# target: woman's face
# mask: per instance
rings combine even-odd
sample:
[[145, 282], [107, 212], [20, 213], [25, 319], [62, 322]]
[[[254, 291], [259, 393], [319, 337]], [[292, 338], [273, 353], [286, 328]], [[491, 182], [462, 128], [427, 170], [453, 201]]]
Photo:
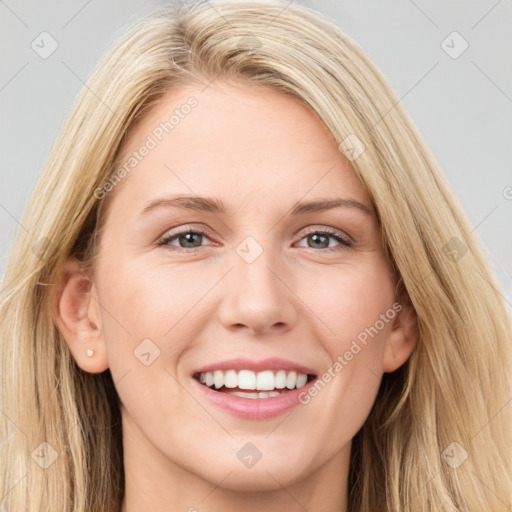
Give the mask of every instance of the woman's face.
[[[262, 490], [288, 485], [327, 467], [338, 476], [348, 462], [351, 439], [363, 425], [375, 400], [383, 373], [400, 367], [414, 348], [404, 321], [405, 308], [397, 304], [376, 216], [368, 194], [322, 122], [298, 101], [258, 86], [223, 83], [203, 89], [191, 86], [169, 94], [134, 127], [122, 149], [121, 162], [137, 157], [137, 163], [114, 190], [96, 264], [89, 311], [121, 401], [126, 459], [156, 475], [179, 470], [229, 489]], [[294, 208], [311, 202], [344, 200], [340, 206]], [[218, 391], [206, 388], [212, 381], [223, 388]]]

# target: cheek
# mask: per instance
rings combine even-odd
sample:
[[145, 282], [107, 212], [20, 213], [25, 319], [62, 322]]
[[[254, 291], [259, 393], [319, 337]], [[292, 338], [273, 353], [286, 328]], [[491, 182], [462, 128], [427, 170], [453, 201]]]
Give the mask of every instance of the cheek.
[[191, 279], [192, 272], [184, 272], [178, 269], [151, 269], [147, 266], [137, 267], [129, 264], [123, 268], [120, 264], [116, 269], [111, 268], [103, 277], [104, 286], [100, 294], [102, 309], [103, 330], [109, 354], [110, 367], [114, 377], [120, 377], [128, 371], [139, 371], [148, 362], [153, 361], [151, 368], [163, 367], [172, 369], [183, 350], [193, 344], [201, 327], [204, 313], [200, 299], [205, 295], [215, 281], [213, 276], [204, 276]]
[[130, 262], [122, 262], [114, 268], [110, 267], [108, 272], [104, 272], [104, 291], [103, 296], [110, 307], [111, 316], [125, 327], [127, 331], [161, 338], [172, 329], [179, 326], [178, 321], [187, 314], [212, 285], [208, 280], [203, 279], [204, 275], [198, 277], [194, 270], [188, 267], [185, 271], [178, 266], [153, 265], [135, 259]]
[[[392, 307], [394, 296], [392, 282], [384, 267], [377, 261], [373, 264], [358, 268], [354, 267], [337, 269], [324, 279], [315, 281], [321, 285], [309, 288], [311, 301], [319, 312], [320, 316], [331, 329], [334, 338], [339, 342], [345, 342], [349, 341], [373, 326]], [[385, 326], [379, 321], [378, 331], [384, 330]], [[310, 290], [314, 290], [313, 295]]]
[[331, 362], [330, 366], [324, 371], [323, 376], [329, 390], [329, 399], [342, 404], [349, 415], [356, 411], [359, 416], [352, 417], [351, 421], [359, 423], [370, 410], [378, 391], [382, 374], [382, 362], [388, 336], [392, 330], [396, 313], [392, 306], [394, 302], [394, 291], [391, 279], [384, 266], [376, 262], [364, 268], [337, 269], [336, 279], [324, 280], [321, 288], [315, 290], [315, 296], [318, 303], [316, 307], [320, 317], [330, 329], [329, 334], [323, 336], [323, 344]]
[[365, 272], [348, 272], [343, 274], [336, 283], [330, 283], [330, 300], [326, 300], [324, 311], [328, 311], [328, 316], [335, 334], [326, 348], [333, 364], [324, 375], [329, 380], [333, 395], [343, 403], [347, 417], [361, 426], [370, 411], [378, 392], [382, 376], [382, 361], [387, 339], [392, 330], [396, 312], [394, 308], [394, 289], [392, 281], [383, 262], [379, 260]]

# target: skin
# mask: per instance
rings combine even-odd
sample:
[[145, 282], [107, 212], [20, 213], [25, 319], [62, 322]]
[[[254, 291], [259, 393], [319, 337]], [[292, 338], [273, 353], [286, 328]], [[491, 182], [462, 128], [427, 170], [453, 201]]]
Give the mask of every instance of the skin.
[[[94, 374], [110, 369], [121, 401], [126, 489], [122, 510], [182, 511], [346, 511], [350, 442], [364, 423], [375, 400], [383, 373], [394, 371], [409, 358], [417, 342], [415, 313], [395, 294], [376, 216], [367, 192], [320, 119], [298, 101], [257, 85], [218, 82], [204, 89], [192, 86], [171, 92], [134, 126], [121, 151], [124, 159], [141, 146], [152, 130], [193, 94], [199, 105], [142, 160], [114, 191], [93, 275], [86, 276], [73, 258], [62, 268], [56, 322], [80, 368]], [[193, 385], [191, 374], [202, 365], [234, 357], [262, 358], [281, 357], [314, 368], [320, 377], [366, 328], [371, 326], [397, 301], [404, 306], [307, 405], [298, 405], [283, 415], [264, 420], [243, 420], [213, 406]], [[163, 208], [141, 217], [140, 212], [150, 200], [180, 193], [218, 198], [231, 210], [231, 215]], [[347, 207], [292, 216], [288, 213], [296, 202], [339, 197], [352, 198], [368, 206], [372, 215]], [[190, 225], [208, 232], [188, 243], [175, 237], [170, 246], [187, 252], [174, 252], [156, 242], [173, 229]], [[252, 236], [264, 252], [250, 265], [235, 250], [247, 236]], [[161, 352], [149, 367], [134, 356], [134, 350], [147, 337]], [[250, 440], [263, 455], [252, 468], [245, 467], [235, 455]], [[307, 235], [329, 227], [354, 240], [348, 249], [331, 236], [316, 241]], [[87, 348], [95, 350], [94, 357], [86, 357]]]

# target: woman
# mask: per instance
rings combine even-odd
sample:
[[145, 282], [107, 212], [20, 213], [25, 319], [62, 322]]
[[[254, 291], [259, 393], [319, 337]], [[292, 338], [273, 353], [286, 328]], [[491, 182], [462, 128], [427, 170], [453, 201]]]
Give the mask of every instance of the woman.
[[174, 14], [166, 9], [137, 22], [108, 52], [77, 99], [53, 147], [21, 224], [32, 228], [16, 237], [6, 269], [0, 314], [2, 334], [2, 510], [102, 511], [175, 510], [475, 511], [508, 509], [512, 506], [509, 384], [511, 324], [466, 216], [433, 157], [384, 77], [354, 43], [329, 21], [307, 8], [276, 2], [203, 2]]

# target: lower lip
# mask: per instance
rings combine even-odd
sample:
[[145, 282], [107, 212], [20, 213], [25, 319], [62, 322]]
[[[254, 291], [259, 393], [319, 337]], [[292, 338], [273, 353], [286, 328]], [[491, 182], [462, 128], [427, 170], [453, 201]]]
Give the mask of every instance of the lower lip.
[[301, 404], [299, 400], [299, 395], [306, 393], [311, 386], [316, 382], [316, 378], [307, 383], [306, 385], [298, 389], [291, 390], [278, 396], [266, 398], [258, 398], [254, 399], [241, 397], [222, 392], [215, 391], [202, 384], [197, 379], [193, 378], [192, 379], [201, 391], [213, 404], [237, 417], [254, 420], [265, 419], [281, 415], [295, 406]]

